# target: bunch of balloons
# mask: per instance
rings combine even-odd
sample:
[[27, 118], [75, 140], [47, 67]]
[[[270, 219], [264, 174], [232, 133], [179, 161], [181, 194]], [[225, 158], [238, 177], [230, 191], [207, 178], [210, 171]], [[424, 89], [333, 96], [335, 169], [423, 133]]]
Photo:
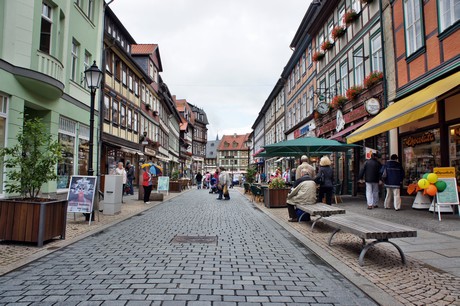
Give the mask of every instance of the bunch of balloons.
[[437, 192], [441, 192], [445, 190], [447, 186], [446, 182], [439, 180], [438, 181], [438, 176], [434, 173], [426, 173], [422, 176], [424, 177], [418, 181], [418, 184], [419, 188], [423, 189], [425, 194], [432, 196], [435, 196]]

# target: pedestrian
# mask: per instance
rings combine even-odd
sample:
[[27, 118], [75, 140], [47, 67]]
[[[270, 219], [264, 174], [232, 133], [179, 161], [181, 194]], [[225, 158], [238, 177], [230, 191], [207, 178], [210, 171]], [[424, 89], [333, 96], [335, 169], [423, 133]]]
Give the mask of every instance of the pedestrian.
[[323, 156], [320, 160], [320, 165], [318, 173], [315, 179], [315, 183], [319, 184], [318, 202], [322, 202], [324, 195], [326, 199], [326, 204], [331, 205], [332, 203], [332, 197], [334, 181], [333, 174], [333, 170], [330, 165], [332, 164], [330, 160], [327, 156]]
[[202, 172], [198, 172], [195, 177], [197, 185], [197, 189], [201, 189], [202, 181], [203, 177], [201, 173]]
[[143, 174], [143, 184], [144, 194], [143, 201], [144, 199], [144, 204], [150, 204], [149, 199], [150, 201], [150, 196], [152, 189], [152, 175], [150, 172], [150, 164], [143, 164], [142, 167], [144, 171]]
[[134, 177], [134, 168], [128, 160], [126, 164], [127, 182], [127, 187], [128, 185], [127, 191], [127, 195], [133, 195], [134, 193], [133, 185]]
[[381, 173], [381, 177], [384, 183], [384, 187], [386, 188], [386, 195], [384, 203], [384, 209], [390, 209], [391, 201], [394, 200], [394, 208], [396, 211], [400, 210], [401, 206], [400, 188], [403, 182], [405, 175], [404, 170], [402, 166], [398, 161], [398, 155], [392, 154], [390, 158], [382, 168]]
[[206, 189], [210, 188], [211, 173], [210, 175], [209, 171], [206, 171], [205, 178], [205, 185], [204, 185]]
[[304, 156], [301, 156], [301, 164], [297, 167], [296, 172], [295, 180], [299, 179], [302, 175], [301, 176], [301, 171], [303, 168], [307, 169], [311, 178], [315, 178], [316, 176], [316, 172], [314, 167], [308, 163], [308, 158], [306, 155], [302, 155]]
[[282, 176], [283, 178], [286, 183], [286, 184], [290, 185], [291, 181], [291, 176], [289, 167], [286, 167], [285, 171], [284, 171]]
[[377, 154], [372, 152], [371, 158], [365, 162], [359, 174], [359, 179], [362, 183], [363, 178], [366, 184], [366, 196], [368, 209], [378, 208], [379, 194], [379, 183], [381, 178], [380, 175], [380, 171], [382, 167], [380, 163], [377, 159]]
[[115, 174], [117, 175], [121, 175], [122, 177], [122, 204], [123, 202], [123, 194], [124, 194], [127, 181], [127, 176], [126, 171], [124, 167], [123, 162], [119, 162], [118, 165], [118, 166], [115, 170]]
[[[294, 181], [293, 188], [288, 195], [286, 200], [288, 211], [289, 217], [288, 222], [297, 222], [298, 220], [295, 209], [295, 205], [311, 205], [316, 204], [316, 184], [313, 179], [309, 174], [309, 171], [305, 168], [301, 170], [300, 178]], [[308, 221], [310, 220], [308, 214]]]
[[224, 169], [226, 168], [221, 167], [220, 169], [218, 183], [218, 189], [219, 195], [217, 199], [220, 200], [230, 200], [229, 187], [232, 183], [230, 176], [226, 170]]

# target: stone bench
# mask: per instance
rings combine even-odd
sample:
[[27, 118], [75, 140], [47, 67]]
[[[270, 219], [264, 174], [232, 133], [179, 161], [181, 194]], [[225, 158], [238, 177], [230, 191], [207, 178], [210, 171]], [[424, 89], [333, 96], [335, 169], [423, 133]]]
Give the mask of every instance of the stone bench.
[[[392, 244], [399, 251], [403, 265], [406, 262], [404, 254], [401, 248], [397, 245], [389, 240], [394, 238], [417, 237], [417, 231], [411, 228], [401, 225], [366, 216], [356, 215], [344, 215], [342, 216], [332, 216], [323, 220], [323, 222], [336, 229], [335, 230], [329, 239], [328, 244], [330, 245], [335, 234], [340, 231], [351, 233], [361, 238], [363, 242], [363, 247], [359, 256], [359, 263], [362, 267], [364, 263], [364, 257], [367, 251], [376, 244], [386, 242]], [[366, 239], [376, 239], [373, 241], [366, 244]]]

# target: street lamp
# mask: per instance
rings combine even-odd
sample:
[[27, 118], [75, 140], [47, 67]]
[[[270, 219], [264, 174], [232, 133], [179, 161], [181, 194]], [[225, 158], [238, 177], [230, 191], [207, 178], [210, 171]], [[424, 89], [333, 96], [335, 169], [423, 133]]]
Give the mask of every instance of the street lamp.
[[93, 141], [94, 123], [95, 97], [96, 89], [99, 88], [103, 74], [96, 64], [95, 60], [91, 67], [84, 71], [86, 83], [90, 91], [91, 98], [90, 109], [90, 124], [89, 131], [90, 129], [89, 142], [89, 151], [88, 166], [88, 170], [87, 174], [92, 177], [94, 172], [93, 169]]

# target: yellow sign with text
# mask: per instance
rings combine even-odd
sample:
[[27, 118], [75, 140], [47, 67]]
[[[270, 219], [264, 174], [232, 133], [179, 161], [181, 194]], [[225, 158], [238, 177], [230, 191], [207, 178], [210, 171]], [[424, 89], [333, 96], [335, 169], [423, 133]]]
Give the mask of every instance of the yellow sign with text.
[[434, 173], [440, 178], [455, 178], [455, 167], [436, 167], [433, 169], [433, 173]]

